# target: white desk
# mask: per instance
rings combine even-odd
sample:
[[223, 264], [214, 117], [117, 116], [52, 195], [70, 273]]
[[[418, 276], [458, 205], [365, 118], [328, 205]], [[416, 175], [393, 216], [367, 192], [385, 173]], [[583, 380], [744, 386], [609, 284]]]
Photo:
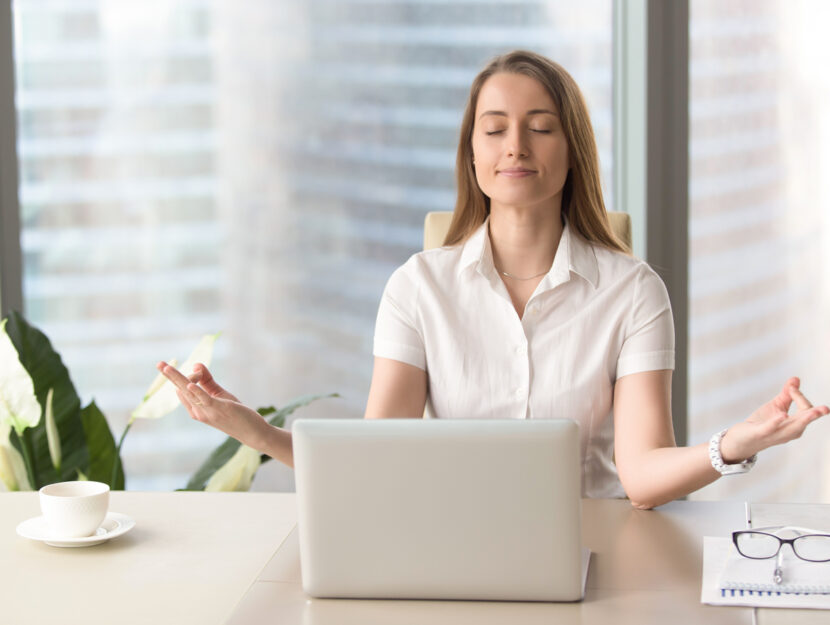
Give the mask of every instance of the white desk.
[[[313, 625], [427, 624], [596, 623], [620, 625], [658, 623], [752, 624], [753, 610], [746, 608], [723, 608], [700, 605], [702, 535], [725, 535], [744, 524], [743, 503], [675, 502], [654, 511], [636, 511], [620, 500], [585, 500], [583, 513], [584, 541], [593, 552], [585, 601], [571, 604], [484, 602], [312, 600], [301, 591], [297, 544], [289, 535], [296, 521], [294, 494], [137, 493], [112, 493], [111, 510], [131, 515], [138, 524], [129, 534], [108, 543], [86, 549], [58, 549], [18, 537], [14, 528], [21, 521], [40, 513], [36, 493], [0, 493], [0, 623], [14, 625], [53, 623], [86, 625], [142, 623], [188, 625], [279, 623]], [[784, 515], [790, 524], [830, 513], [830, 506], [754, 506], [754, 524], [771, 524]], [[827, 623], [830, 612], [757, 610], [759, 625], [786, 623]]]
[[109, 509], [132, 516], [137, 526], [127, 534], [102, 545], [78, 549], [55, 548], [16, 536], [16, 524], [40, 513], [37, 493], [0, 493], [0, 624], [5, 625], [166, 625], [216, 625], [226, 622], [241, 597], [296, 522], [294, 495], [246, 493], [153, 493], [113, 492]]

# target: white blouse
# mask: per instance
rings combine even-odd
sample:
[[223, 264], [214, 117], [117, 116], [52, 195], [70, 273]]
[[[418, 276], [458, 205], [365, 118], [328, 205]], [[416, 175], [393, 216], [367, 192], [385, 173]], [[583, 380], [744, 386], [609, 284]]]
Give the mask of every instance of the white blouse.
[[486, 221], [464, 244], [416, 253], [389, 278], [379, 307], [374, 338], [374, 355], [410, 364], [427, 371], [429, 383], [426, 416], [440, 418], [571, 418], [580, 425], [583, 497], [625, 497], [613, 460], [614, 424], [612, 410], [614, 383], [620, 377], [639, 372], [674, 368], [674, 329], [668, 294], [660, 278], [645, 262], [588, 242], [565, 225], [553, 264], [530, 298], [520, 320], [494, 265]]

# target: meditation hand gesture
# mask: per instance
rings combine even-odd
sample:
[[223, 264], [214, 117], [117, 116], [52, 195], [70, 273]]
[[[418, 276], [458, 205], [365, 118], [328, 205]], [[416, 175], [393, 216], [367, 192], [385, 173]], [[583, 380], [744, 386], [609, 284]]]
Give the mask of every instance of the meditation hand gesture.
[[[779, 395], [759, 408], [746, 420], [729, 428], [721, 442], [721, 451], [724, 462], [731, 464], [740, 462], [769, 447], [787, 442], [800, 437], [809, 423], [830, 412], [827, 406], [813, 406], [799, 390], [800, 380], [794, 376], [788, 380]], [[798, 410], [790, 415], [788, 412], [794, 401]]]
[[206, 366], [200, 363], [195, 365], [194, 372], [189, 378], [167, 363], [159, 362], [156, 368], [177, 387], [177, 395], [193, 419], [210, 425], [249, 446], [259, 450], [263, 449], [263, 439], [271, 426], [255, 411], [245, 406], [233, 395], [218, 384]]

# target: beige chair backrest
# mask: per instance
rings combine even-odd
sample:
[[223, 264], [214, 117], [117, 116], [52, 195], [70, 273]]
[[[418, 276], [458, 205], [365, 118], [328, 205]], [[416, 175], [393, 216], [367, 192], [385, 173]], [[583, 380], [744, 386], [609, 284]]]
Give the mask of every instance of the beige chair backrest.
[[[428, 212], [425, 219], [424, 234], [424, 249], [431, 249], [442, 245], [449, 228], [453, 213], [449, 211]], [[632, 233], [630, 214], [622, 212], [608, 212], [612, 232], [630, 248]]]

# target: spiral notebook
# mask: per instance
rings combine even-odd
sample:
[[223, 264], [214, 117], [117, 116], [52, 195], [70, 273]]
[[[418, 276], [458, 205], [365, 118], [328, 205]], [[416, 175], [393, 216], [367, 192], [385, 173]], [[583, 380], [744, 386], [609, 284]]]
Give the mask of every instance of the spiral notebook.
[[704, 537], [704, 554], [701, 602], [713, 605], [731, 605], [765, 607], [830, 609], [830, 563], [810, 563], [795, 558], [785, 559], [783, 566], [784, 578], [781, 584], [773, 583], [773, 573], [776, 562], [775, 558], [767, 560], [750, 560], [739, 555], [728, 538], [714, 537]]

